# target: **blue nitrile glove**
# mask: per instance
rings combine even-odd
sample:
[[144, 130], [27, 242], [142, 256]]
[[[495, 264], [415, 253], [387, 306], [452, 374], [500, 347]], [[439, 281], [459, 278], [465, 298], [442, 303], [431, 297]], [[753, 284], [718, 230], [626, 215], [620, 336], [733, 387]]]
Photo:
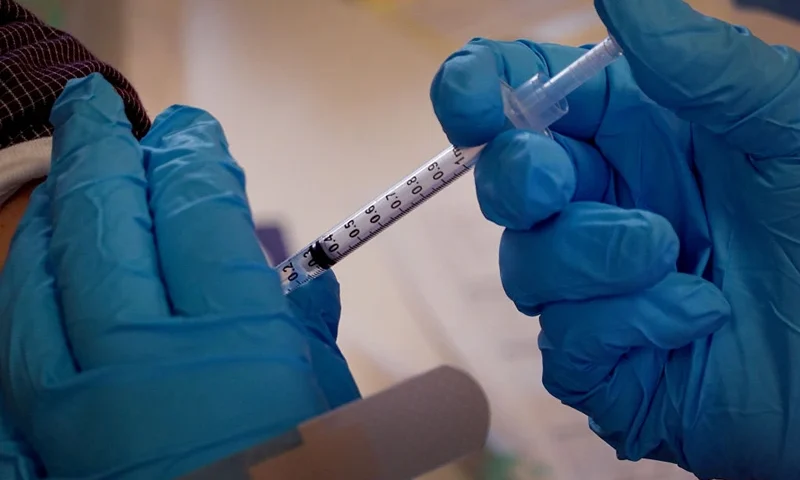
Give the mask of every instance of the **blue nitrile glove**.
[[36, 471], [38, 467], [34, 452], [25, 441], [21, 434], [13, 425], [9, 416], [3, 408], [0, 401], [0, 478], [7, 480], [33, 480], [41, 478], [41, 470]]
[[556, 398], [590, 416], [590, 427], [625, 459], [653, 458], [676, 463], [703, 478], [778, 480], [800, 478], [800, 219], [800, 55], [792, 49], [768, 46], [744, 30], [701, 15], [679, 0], [597, 0], [599, 14], [627, 56], [570, 96], [570, 113], [553, 127], [554, 138], [508, 128], [503, 115], [498, 76], [514, 87], [541, 70], [554, 75], [586, 51], [564, 46], [476, 39], [446, 61], [435, 78], [431, 93], [435, 111], [451, 141], [460, 147], [489, 143], [476, 166], [475, 177], [481, 208], [487, 218], [505, 227], [499, 257], [502, 286], [521, 312], [540, 316], [545, 386]]
[[35, 452], [49, 479], [170, 479], [275, 436], [306, 420], [358, 397], [358, 391], [334, 338], [339, 314], [338, 285], [332, 274], [319, 279], [285, 298], [276, 273], [268, 265], [258, 243], [244, 188], [244, 175], [231, 156], [221, 126], [207, 112], [187, 107], [172, 107], [159, 116], [141, 145], [132, 136], [121, 98], [98, 74], [69, 83], [53, 110], [51, 120], [55, 127], [52, 171], [44, 184], [36, 189], [13, 242], [0, 283], [0, 377], [7, 418]]

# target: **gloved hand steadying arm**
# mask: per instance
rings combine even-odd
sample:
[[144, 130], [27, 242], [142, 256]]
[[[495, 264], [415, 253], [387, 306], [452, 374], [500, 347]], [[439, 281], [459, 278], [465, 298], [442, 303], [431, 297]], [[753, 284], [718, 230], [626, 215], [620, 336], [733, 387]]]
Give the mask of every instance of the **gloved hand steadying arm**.
[[475, 40], [446, 61], [432, 84], [433, 106], [451, 142], [463, 147], [489, 142], [476, 167], [475, 178], [480, 205], [486, 217], [506, 228], [500, 247], [499, 263], [504, 290], [523, 313], [540, 316], [545, 386], [556, 398], [590, 416], [590, 427], [625, 459], [653, 458], [677, 463], [704, 479], [784, 479], [800, 477], [800, 226], [800, 55], [792, 49], [768, 46], [744, 30], [698, 14], [680, 0], [596, 0], [599, 15], [625, 52], [625, 57], [569, 97], [570, 113], [553, 127], [554, 138], [508, 128], [502, 113], [498, 76], [515, 86], [539, 71], [557, 73], [586, 50], [555, 45]]
[[52, 171], [33, 196], [13, 242], [0, 281], [0, 383], [7, 431], [20, 433], [15, 443], [0, 441], [1, 454], [20, 446], [19, 460], [24, 462], [28, 443], [47, 478], [138, 480], [173, 478], [278, 435], [301, 422], [358, 397], [358, 391], [335, 341], [339, 312], [338, 285], [331, 273], [284, 298], [277, 274], [268, 265], [258, 243], [244, 189], [244, 175], [231, 156], [221, 127], [206, 111], [176, 106], [160, 115], [141, 145], [133, 136], [120, 97], [98, 74], [69, 84], [53, 109], [54, 138]]

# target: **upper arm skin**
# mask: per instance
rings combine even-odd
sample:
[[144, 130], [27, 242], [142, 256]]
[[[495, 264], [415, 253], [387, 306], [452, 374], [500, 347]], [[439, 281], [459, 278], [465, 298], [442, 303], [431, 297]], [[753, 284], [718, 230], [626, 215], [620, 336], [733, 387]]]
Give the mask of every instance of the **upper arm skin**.
[[28, 204], [30, 196], [33, 191], [44, 179], [39, 179], [30, 182], [21, 187], [7, 202], [0, 207], [0, 271], [4, 265], [8, 254], [11, 241]]

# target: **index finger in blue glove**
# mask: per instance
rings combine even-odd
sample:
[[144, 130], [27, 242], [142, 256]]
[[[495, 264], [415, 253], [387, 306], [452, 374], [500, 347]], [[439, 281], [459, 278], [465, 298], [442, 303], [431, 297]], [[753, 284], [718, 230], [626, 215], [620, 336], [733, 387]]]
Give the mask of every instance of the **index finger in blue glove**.
[[[445, 60], [433, 80], [430, 93], [434, 111], [450, 141], [457, 146], [473, 146], [485, 144], [509, 126], [504, 113], [501, 93], [501, 79], [514, 88], [542, 71], [551, 77], [585, 53], [585, 49], [555, 45], [533, 43], [528, 41], [500, 42], [477, 38]], [[594, 136], [604, 115], [607, 101], [608, 80], [605, 74], [592, 78], [568, 97], [569, 112], [552, 126], [552, 130], [581, 139], [588, 139]], [[610, 68], [624, 68], [619, 64]]]
[[592, 298], [627, 294], [650, 287], [674, 271], [679, 249], [677, 235], [665, 218], [645, 211], [629, 210], [594, 202], [574, 202], [565, 207], [559, 215], [529, 231], [506, 230], [501, 239], [499, 264], [502, 283], [506, 293], [520, 311], [529, 315], [537, 315], [544, 305], [555, 302], [588, 300]]
[[235, 315], [288, 313], [288, 307], [282, 292], [278, 275], [269, 265], [259, 243], [246, 194], [244, 173], [230, 154], [224, 132], [218, 121], [207, 112], [192, 107], [174, 106], [159, 115], [142, 143], [148, 163], [148, 176], [152, 193], [150, 200], [162, 270], [172, 305], [176, 313], [187, 316], [221, 313]]
[[51, 250], [66, 326], [75, 357], [84, 369], [103, 362], [106, 350], [102, 338], [110, 332], [110, 326], [146, 320], [150, 317], [170, 314], [169, 307], [161, 279], [152, 228], [142, 151], [131, 131], [122, 100], [111, 85], [97, 73], [85, 78], [70, 81], [52, 109], [51, 121], [54, 126], [52, 169], [45, 184], [52, 201], [52, 231]]
[[527, 230], [562, 210], [570, 201], [602, 201], [610, 180], [610, 169], [599, 153], [592, 147], [556, 134], [553, 139], [541, 134], [518, 130], [509, 130], [500, 134], [484, 148], [475, 167], [475, 181], [479, 205], [485, 217], [498, 225], [517, 230]]
[[784, 47], [773, 47], [753, 36], [746, 30], [700, 14], [682, 0], [595, 0], [597, 11], [610, 32], [620, 44], [637, 83], [648, 96], [686, 120], [697, 123], [722, 136], [732, 145], [759, 158], [772, 158], [800, 154], [800, 112], [796, 107], [796, 99], [800, 97], [800, 55]]

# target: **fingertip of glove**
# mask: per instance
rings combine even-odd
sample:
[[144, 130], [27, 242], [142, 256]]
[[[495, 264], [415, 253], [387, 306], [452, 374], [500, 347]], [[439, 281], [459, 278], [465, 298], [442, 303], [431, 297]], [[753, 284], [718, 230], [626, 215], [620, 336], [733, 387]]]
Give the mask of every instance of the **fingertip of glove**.
[[680, 245], [678, 235], [668, 220], [662, 216], [648, 211], [640, 210], [628, 210], [619, 225], [618, 235], [613, 237], [613, 248], [617, 255], [629, 257], [632, 262], [630, 266], [635, 273], [642, 278], [643, 283], [656, 283], [669, 273], [675, 271], [680, 249]]
[[181, 104], [173, 104], [165, 109], [154, 119], [154, 123], [163, 123], [167, 121], [185, 125], [194, 123], [198, 121], [219, 123], [215, 117], [207, 111], [200, 108]]
[[204, 136], [210, 136], [218, 140], [227, 146], [227, 141], [221, 124], [217, 118], [207, 111], [193, 106], [175, 104], [162, 111], [154, 120], [151, 129], [142, 141], [143, 145], [152, 146], [161, 144], [173, 134], [190, 129], [201, 131]]
[[477, 194], [481, 211], [488, 220], [507, 228], [519, 230], [527, 230], [561, 210], [572, 200], [576, 187], [576, 176], [573, 164], [565, 150], [556, 142], [541, 134], [517, 130], [502, 132], [483, 150], [475, 170], [475, 179]]
[[684, 274], [676, 274], [668, 276], [656, 289], [668, 297], [664, 300], [682, 311], [682, 318], [691, 319], [692, 327], [696, 331], [695, 337], [707, 336], [717, 330], [730, 318], [732, 311], [728, 300], [717, 286], [697, 276]]
[[67, 82], [61, 94], [56, 100], [50, 113], [50, 121], [58, 132], [59, 127], [63, 127], [72, 117], [77, 116], [83, 121], [90, 122], [99, 126], [110, 123], [117, 126], [121, 125], [128, 129], [132, 128], [127, 117], [122, 99], [112, 85], [99, 73], [93, 73], [85, 77], [77, 79], [72, 79]]
[[731, 307], [718, 287], [698, 276], [678, 273], [671, 273], [656, 285], [636, 296], [599, 306], [596, 310], [599, 314], [618, 317], [626, 312], [640, 312], [627, 318], [634, 331], [640, 332], [646, 343], [663, 350], [671, 350], [681, 348], [699, 339], [706, 338], [724, 325], [730, 317]]
[[449, 140], [454, 144], [460, 146], [477, 146], [488, 142], [506, 126], [507, 122], [503, 109], [499, 75], [495, 55], [484, 44], [486, 40], [476, 39], [446, 59], [434, 77], [430, 91], [430, 96], [434, 110]]
[[696, 45], [697, 35], [711, 31], [716, 34], [720, 22], [693, 9], [691, 5], [682, 0], [595, 0], [596, 11], [611, 35], [620, 43], [627, 55], [632, 54], [640, 59], [649, 54], [657, 55], [646, 60], [662, 63], [674, 62], [675, 58], [670, 55], [672, 49], [677, 47], [684, 51], [688, 47]]
[[[754, 43], [746, 39], [747, 32], [720, 20], [701, 14], [684, 0], [595, 0], [596, 11], [610, 33], [620, 45], [640, 87], [657, 102], [669, 108], [677, 109], [683, 107], [685, 102], [696, 102], [693, 97], [705, 97], [714, 90], [711, 86], [720, 81], [720, 76], [738, 78], [732, 63], [731, 53], [738, 52], [734, 61], [746, 61], [744, 57], [768, 54], [763, 50], [753, 52]], [[711, 103], [726, 103], [713, 97]]]
[[340, 292], [340, 285], [333, 271], [330, 270], [290, 293], [288, 299], [297, 313], [303, 316], [306, 321], [321, 322], [330, 334], [333, 340], [337, 339], [338, 331], [338, 325], [341, 313]]

